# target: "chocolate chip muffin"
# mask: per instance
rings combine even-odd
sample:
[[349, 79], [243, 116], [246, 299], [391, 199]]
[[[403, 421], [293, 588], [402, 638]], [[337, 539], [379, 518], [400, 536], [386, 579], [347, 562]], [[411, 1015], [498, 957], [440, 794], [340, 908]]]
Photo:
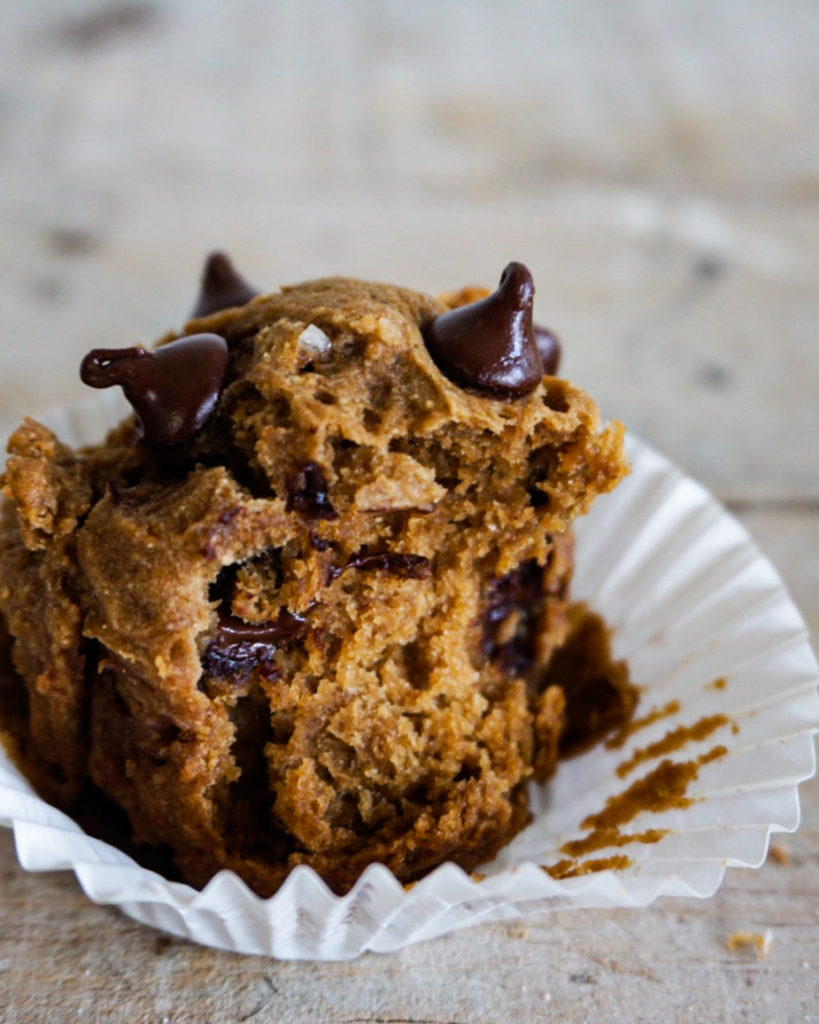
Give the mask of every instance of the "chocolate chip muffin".
[[[168, 849], [185, 879], [200, 886], [222, 868], [234, 870], [261, 896], [273, 894], [294, 865], [309, 864], [338, 892], [346, 892], [367, 864], [380, 861], [407, 883], [448, 858], [469, 870], [493, 856], [527, 821], [526, 783], [553, 772], [566, 722], [598, 721], [600, 708], [583, 708], [584, 690], [549, 683], [549, 659], [567, 637], [573, 518], [625, 474], [621, 426], [601, 427], [593, 400], [556, 373], [559, 347], [553, 335], [532, 325], [532, 282], [526, 267], [511, 263], [493, 294], [471, 290], [434, 298], [407, 289], [340, 278], [319, 280], [258, 296], [220, 254], [209, 259], [192, 321], [153, 349], [94, 350], [82, 363], [82, 377], [92, 387], [120, 385], [135, 411], [97, 447], [73, 452], [41, 425], [28, 419], [10, 439], [0, 529], [0, 707], [6, 736], [39, 792], [70, 812], [94, 791], [126, 811], [134, 843]], [[615, 717], [631, 707], [625, 689], [614, 695]]]

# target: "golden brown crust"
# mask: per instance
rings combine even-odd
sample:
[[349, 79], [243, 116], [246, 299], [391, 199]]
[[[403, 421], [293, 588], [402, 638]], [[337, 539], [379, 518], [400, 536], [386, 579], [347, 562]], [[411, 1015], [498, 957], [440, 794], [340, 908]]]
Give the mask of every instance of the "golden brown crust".
[[[100, 447], [73, 454], [42, 427], [27, 420], [10, 442], [0, 543], [0, 629], [17, 681], [0, 689], [7, 714], [39, 787], [65, 807], [89, 779], [127, 810], [137, 840], [170, 846], [186, 878], [201, 885], [222, 867], [232, 868], [262, 895], [272, 894], [295, 863], [311, 864], [337, 892], [348, 889], [367, 862], [380, 860], [407, 882], [449, 857], [469, 870], [493, 855], [526, 821], [525, 782], [552, 773], [565, 717], [563, 690], [543, 685], [544, 668], [566, 634], [572, 520], [625, 473], [619, 424], [602, 429], [592, 399], [566, 381], [547, 376], [531, 395], [511, 402], [471, 393], [442, 376], [427, 352], [419, 327], [445, 307], [443, 302], [403, 289], [335, 278], [297, 286], [189, 324], [186, 332], [209, 331], [224, 336], [234, 351], [231, 373], [216, 414], [193, 442], [168, 457], [136, 443], [131, 425], [122, 425]], [[261, 660], [236, 666], [214, 647], [222, 614], [252, 622], [286, 621], [304, 624]]]

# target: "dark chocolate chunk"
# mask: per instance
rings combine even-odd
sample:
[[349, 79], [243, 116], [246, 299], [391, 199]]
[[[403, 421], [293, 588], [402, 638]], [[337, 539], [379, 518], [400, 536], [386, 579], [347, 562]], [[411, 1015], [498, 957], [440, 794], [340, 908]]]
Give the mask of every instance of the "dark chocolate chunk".
[[200, 334], [182, 338], [152, 351], [139, 347], [120, 349], [95, 349], [86, 356], [81, 365], [80, 376], [84, 383], [97, 389], [119, 385], [136, 413], [140, 435], [146, 442], [161, 445], [171, 445], [191, 439], [204, 425], [215, 410], [228, 367], [229, 355], [226, 341], [214, 334]]
[[[498, 665], [505, 674], [526, 678], [534, 668], [537, 625], [537, 618], [542, 605], [544, 569], [533, 559], [492, 583], [484, 613], [483, 646], [484, 654]], [[514, 631], [510, 637], [505, 636], [504, 625], [513, 615], [517, 616]]]
[[556, 375], [559, 368], [562, 351], [562, 346], [556, 334], [548, 328], [534, 325], [534, 333], [537, 346], [541, 356], [544, 374], [551, 376]]
[[326, 479], [319, 465], [313, 462], [308, 462], [301, 467], [289, 488], [288, 510], [296, 510], [314, 519], [335, 520], [338, 516], [328, 497]]
[[191, 318], [203, 317], [225, 309], [244, 305], [260, 293], [246, 282], [236, 271], [227, 255], [220, 252], [214, 252], [208, 256], [202, 274], [200, 291], [195, 305], [191, 313]]
[[222, 677], [230, 677], [239, 682], [243, 681], [252, 670], [260, 666], [265, 666], [269, 672], [273, 672], [273, 662], [276, 651], [304, 635], [308, 626], [305, 619], [285, 610], [274, 620], [261, 623], [250, 623], [220, 611], [219, 623], [216, 634], [203, 654], [203, 667], [209, 674]]
[[228, 646], [238, 643], [263, 644], [278, 646], [298, 638], [306, 631], [306, 620], [284, 609], [276, 620], [258, 623], [251, 623], [237, 617], [221, 613], [216, 637], [214, 641], [222, 646]]
[[532, 309], [534, 290], [531, 274], [523, 264], [514, 262], [505, 267], [498, 289], [484, 299], [443, 313], [428, 323], [424, 329], [424, 338], [431, 355], [440, 369], [458, 383], [503, 397], [517, 398], [534, 390], [543, 375], [543, 364], [533, 330]]
[[364, 570], [375, 569], [415, 579], [426, 578], [430, 572], [429, 559], [424, 556], [410, 554], [383, 552], [353, 557], [340, 567], [332, 567], [328, 570], [327, 583], [331, 582], [346, 570], [352, 568]]

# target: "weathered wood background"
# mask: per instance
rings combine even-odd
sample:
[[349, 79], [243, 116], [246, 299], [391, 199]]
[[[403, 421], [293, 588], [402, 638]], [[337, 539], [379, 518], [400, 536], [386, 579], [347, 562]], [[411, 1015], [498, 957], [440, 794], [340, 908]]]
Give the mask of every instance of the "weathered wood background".
[[[89, 347], [141, 343], [180, 323], [192, 303], [203, 253], [224, 246], [259, 287], [340, 271], [437, 290], [496, 279], [509, 258], [527, 261], [536, 276], [538, 318], [559, 330], [566, 346], [566, 371], [634, 429], [726, 500], [778, 565], [817, 637], [819, 623], [819, 6], [809, 0], [624, 0], [459, 2], [207, 0], [33, 0], [0, 9], [0, 432], [24, 414], [82, 397], [76, 366]], [[27, 876], [17, 867], [9, 834], [0, 835], [0, 1022], [356, 1022], [819, 1021], [819, 783], [804, 786], [804, 826], [785, 842], [791, 862], [730, 873], [719, 895], [708, 901], [664, 901], [647, 910], [546, 915], [521, 925], [487, 925], [386, 957], [368, 956], [352, 964], [296, 964], [237, 957], [171, 940], [87, 902], [70, 876]], [[732, 931], [770, 928], [774, 942], [765, 960], [724, 946]]]

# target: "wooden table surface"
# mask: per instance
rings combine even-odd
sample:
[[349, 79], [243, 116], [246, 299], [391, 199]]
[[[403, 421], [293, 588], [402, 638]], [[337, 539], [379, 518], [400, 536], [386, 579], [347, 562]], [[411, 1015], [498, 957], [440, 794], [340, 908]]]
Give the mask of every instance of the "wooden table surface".
[[[509, 258], [529, 263], [537, 282], [537, 317], [559, 329], [566, 347], [565, 372], [595, 394], [604, 409], [671, 456], [728, 503], [780, 569], [816, 638], [819, 633], [819, 118], [819, 6], [805, 0], [651, 2], [367, 2], [241, 0], [231, 5], [189, 0], [39, 0], [3, 6], [0, 23], [0, 432], [27, 414], [82, 397], [76, 366], [88, 348], [145, 342], [181, 321], [192, 302], [203, 253], [222, 246], [260, 287], [340, 271], [439, 291], [470, 281], [493, 283]], [[71, 875], [28, 876], [17, 866], [9, 833], [0, 834], [0, 1022], [344, 1022], [819, 1021], [819, 781], [803, 786], [803, 827], [780, 843], [790, 862], [770, 861], [758, 871], [733, 870], [711, 900], [662, 900], [649, 909], [546, 914], [519, 924], [486, 925], [392, 954], [340, 964], [283, 963], [216, 952], [166, 937], [86, 900]], [[765, 958], [724, 945], [732, 932], [769, 930], [774, 943]]]

